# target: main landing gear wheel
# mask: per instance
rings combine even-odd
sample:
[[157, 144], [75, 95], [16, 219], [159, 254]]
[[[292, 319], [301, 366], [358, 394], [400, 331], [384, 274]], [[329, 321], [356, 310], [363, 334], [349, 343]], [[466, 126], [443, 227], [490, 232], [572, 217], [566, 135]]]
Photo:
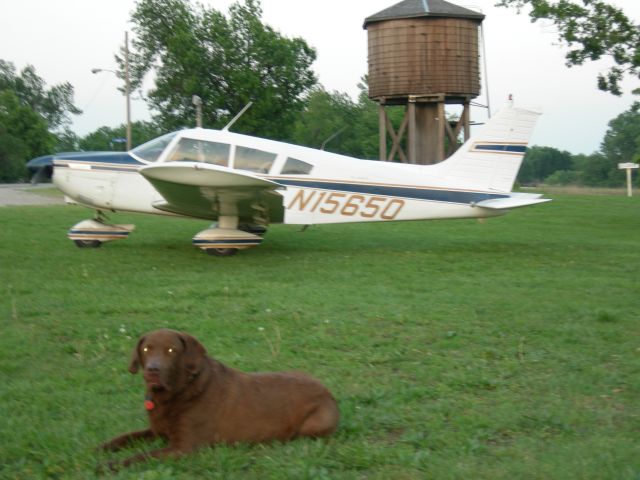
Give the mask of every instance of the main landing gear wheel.
[[85, 240], [76, 239], [74, 242], [78, 248], [99, 248], [102, 244], [102, 242], [98, 240]]
[[222, 257], [227, 256], [231, 256], [235, 255], [238, 251], [238, 249], [234, 248], [207, 248], [206, 251], [209, 255], [216, 256], [220, 256]]

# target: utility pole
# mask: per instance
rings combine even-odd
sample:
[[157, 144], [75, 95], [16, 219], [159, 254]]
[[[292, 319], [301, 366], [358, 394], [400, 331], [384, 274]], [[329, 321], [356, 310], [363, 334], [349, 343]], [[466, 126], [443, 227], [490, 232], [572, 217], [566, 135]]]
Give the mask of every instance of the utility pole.
[[130, 95], [130, 82], [129, 59], [128, 34], [129, 32], [125, 31], [125, 46], [124, 50], [125, 58], [125, 86], [126, 108], [126, 129], [127, 151], [131, 150], [132, 146], [131, 118]]
[[[125, 31], [124, 58], [124, 62], [125, 70], [124, 75], [125, 85], [126, 113], [126, 151], [130, 150], [132, 147], [131, 116], [130, 98], [131, 94], [129, 59], [128, 36], [128, 32]], [[98, 68], [94, 68], [90, 71], [94, 74], [105, 72], [113, 73], [116, 77], [120, 77], [119, 72], [113, 70]]]
[[202, 100], [199, 96], [195, 95], [193, 95], [192, 100], [193, 105], [196, 107], [196, 127], [198, 128], [202, 128]]

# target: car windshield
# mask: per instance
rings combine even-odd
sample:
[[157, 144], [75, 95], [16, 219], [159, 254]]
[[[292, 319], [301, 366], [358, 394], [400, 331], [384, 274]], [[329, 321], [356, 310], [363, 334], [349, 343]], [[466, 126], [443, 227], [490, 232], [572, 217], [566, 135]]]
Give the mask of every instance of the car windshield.
[[143, 144], [133, 149], [131, 153], [144, 160], [150, 162], [155, 162], [178, 132], [173, 132], [160, 137]]

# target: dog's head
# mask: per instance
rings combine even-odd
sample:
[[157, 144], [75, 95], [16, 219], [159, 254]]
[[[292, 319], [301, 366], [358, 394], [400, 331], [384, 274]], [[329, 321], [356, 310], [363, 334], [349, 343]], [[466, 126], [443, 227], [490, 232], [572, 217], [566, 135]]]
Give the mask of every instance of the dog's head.
[[159, 391], [163, 390], [170, 391], [178, 389], [185, 385], [199, 373], [204, 364], [207, 351], [195, 338], [188, 334], [167, 329], [162, 329], [145, 334], [139, 340], [133, 352], [129, 368], [130, 373], [137, 373], [141, 367], [147, 387], [151, 390]]

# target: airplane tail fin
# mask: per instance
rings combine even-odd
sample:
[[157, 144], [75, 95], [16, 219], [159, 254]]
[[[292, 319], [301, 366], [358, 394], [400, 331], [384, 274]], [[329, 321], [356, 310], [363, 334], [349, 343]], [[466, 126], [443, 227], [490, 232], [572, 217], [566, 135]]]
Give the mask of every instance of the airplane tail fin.
[[436, 165], [442, 169], [440, 173], [457, 185], [462, 185], [469, 188], [491, 191], [510, 192], [520, 168], [530, 138], [540, 112], [510, 106], [506, 106], [490, 119], [477, 134], [472, 137], [451, 156], [446, 160]]

